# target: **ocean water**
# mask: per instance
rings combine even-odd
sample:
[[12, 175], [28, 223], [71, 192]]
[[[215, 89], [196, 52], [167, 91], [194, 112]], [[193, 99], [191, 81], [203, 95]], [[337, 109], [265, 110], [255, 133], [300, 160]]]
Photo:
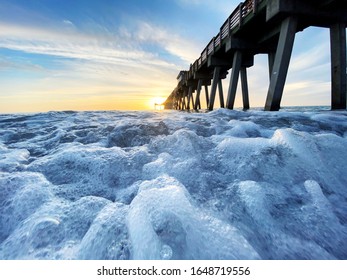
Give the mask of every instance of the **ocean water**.
[[210, 112], [192, 113], [173, 111], [53, 112], [34, 114], [14, 114], [0, 115], [0, 259], [309, 259], [347, 259], [347, 111], [332, 112], [321, 108], [288, 108], [278, 112], [217, 110]]

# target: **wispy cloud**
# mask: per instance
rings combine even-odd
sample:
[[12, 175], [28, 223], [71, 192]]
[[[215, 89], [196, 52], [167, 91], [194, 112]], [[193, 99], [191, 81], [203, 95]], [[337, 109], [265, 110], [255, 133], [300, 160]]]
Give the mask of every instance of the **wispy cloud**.
[[136, 39], [141, 42], [149, 42], [154, 43], [164, 49], [170, 54], [178, 57], [187, 63], [194, 61], [198, 57], [199, 51], [201, 47], [194, 44], [194, 40], [191, 40], [187, 38], [183, 38], [179, 35], [169, 30], [155, 26], [147, 22], [139, 22], [139, 27], [136, 33]]
[[[97, 99], [101, 96], [108, 96], [109, 102], [99, 109], [107, 106], [115, 108], [122, 102], [115, 102], [115, 97], [123, 94], [125, 100], [136, 99], [140, 102], [144, 99], [157, 94], [168, 95], [175, 86], [175, 78], [181, 64], [186, 64], [183, 60], [187, 55], [186, 51], [181, 49], [177, 46], [180, 40], [177, 36], [170, 40], [169, 32], [158, 28], [152, 28], [152, 24], [140, 22], [133, 31], [122, 26], [117, 33], [89, 34], [73, 28], [61, 30], [34, 26], [22, 26], [1, 22], [0, 27], [0, 47], [25, 53], [39, 55], [50, 56], [59, 63], [47, 65], [49, 71], [43, 76], [30, 81], [22, 80], [20, 85], [14, 85], [12, 81], [8, 81], [2, 88], [2, 96], [7, 96], [0, 106], [0, 110], [7, 110], [9, 102], [17, 96], [25, 96], [38, 103], [44, 99], [37, 96], [50, 96], [51, 101], [74, 99], [80, 102], [84, 99], [92, 100]], [[15, 68], [22, 71], [25, 67], [34, 67], [33, 62], [26, 65], [3, 58], [0, 62], [0, 70]], [[153, 49], [145, 49], [148, 44], [153, 46]], [[150, 29], [156, 34], [150, 35]], [[167, 53], [170, 57], [164, 55], [160, 52]]]
[[[119, 32], [111, 34], [88, 34], [74, 30], [56, 30], [27, 26], [21, 26], [5, 23], [0, 23], [0, 47], [10, 49], [31, 53], [65, 57], [70, 58], [82, 59], [119, 64], [128, 64], [132, 61], [138, 63], [149, 64], [172, 67], [172, 63], [164, 56], [160, 53], [155, 52], [158, 48], [177, 59], [187, 63], [192, 60], [198, 53], [198, 48], [184, 38], [146, 22], [138, 22], [137, 29], [133, 30], [129, 30], [124, 27], [119, 27]], [[153, 50], [144, 50], [143, 45], [154, 44]], [[64, 25], [73, 25], [70, 21], [64, 20]]]
[[64, 26], [65, 25], [70, 27], [75, 25], [70, 21], [71, 20], [66, 19], [64, 19], [63, 22]]
[[330, 52], [330, 48], [329, 41], [322, 39], [324, 40], [320, 40], [320, 44], [314, 45], [309, 48], [305, 49], [304, 48], [300, 48], [301, 52], [294, 56], [291, 62], [291, 71], [300, 73], [300, 72], [318, 66], [316, 65], [327, 64], [325, 63], [329, 60]]
[[5, 57], [0, 57], [0, 71], [6, 71], [12, 69], [17, 69], [19, 70], [39, 72], [44, 71], [44, 69], [39, 65], [32, 63], [29, 61], [19, 60], [21, 61], [14, 61], [9, 59]]

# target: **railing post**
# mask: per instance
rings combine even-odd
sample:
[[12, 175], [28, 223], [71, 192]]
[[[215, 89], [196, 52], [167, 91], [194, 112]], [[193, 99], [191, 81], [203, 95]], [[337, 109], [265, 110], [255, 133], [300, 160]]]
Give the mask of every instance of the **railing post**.
[[240, 3], [238, 9], [239, 7], [239, 28], [241, 26], [242, 22], [242, 13], [243, 3]]
[[254, 15], [257, 11], [258, 6], [257, 3], [258, 5], [258, 0], [253, 0], [253, 13]]
[[231, 23], [230, 16], [228, 18], [228, 37], [230, 37], [231, 30], [229, 29], [231, 29], [230, 26]]
[[215, 52], [215, 37], [213, 37], [213, 55]]

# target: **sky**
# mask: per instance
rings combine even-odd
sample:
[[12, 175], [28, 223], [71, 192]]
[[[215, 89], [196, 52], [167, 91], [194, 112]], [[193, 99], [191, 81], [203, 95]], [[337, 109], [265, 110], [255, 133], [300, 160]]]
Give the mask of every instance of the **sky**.
[[[180, 70], [188, 70], [190, 63], [194, 62], [239, 2], [232, 0], [125, 0], [0, 0], [0, 113], [35, 112], [58, 110], [151, 110], [158, 99], [167, 97], [177, 85], [176, 77]], [[283, 106], [304, 105], [330, 105], [330, 54], [329, 31], [325, 29], [309, 28], [297, 34], [282, 102]], [[267, 56], [257, 54], [254, 66], [248, 69], [249, 86], [251, 107], [264, 107], [268, 85]], [[241, 94], [237, 92], [236, 106], [241, 106]], [[222, 82], [226, 92], [229, 81], [228, 77]]]

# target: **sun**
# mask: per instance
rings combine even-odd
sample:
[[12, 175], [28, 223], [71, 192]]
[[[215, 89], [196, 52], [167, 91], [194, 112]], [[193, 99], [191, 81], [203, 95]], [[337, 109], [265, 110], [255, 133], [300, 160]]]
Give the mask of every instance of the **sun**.
[[162, 103], [167, 99], [164, 97], [160, 97], [156, 96], [156, 97], [151, 98], [149, 103], [150, 103], [151, 108], [155, 109], [156, 110], [162, 110], [164, 109], [164, 105]]

